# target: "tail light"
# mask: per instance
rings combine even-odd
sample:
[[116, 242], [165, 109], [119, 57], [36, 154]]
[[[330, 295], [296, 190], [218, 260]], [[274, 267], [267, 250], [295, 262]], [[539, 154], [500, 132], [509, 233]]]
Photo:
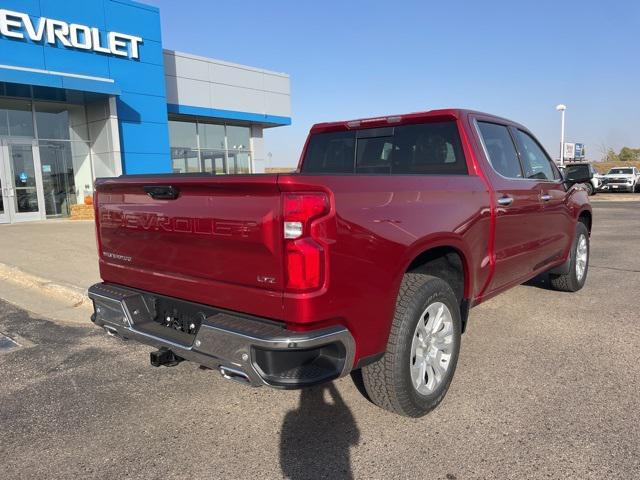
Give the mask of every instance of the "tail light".
[[285, 249], [285, 262], [287, 278], [287, 290], [301, 292], [317, 289], [322, 286], [325, 274], [325, 249], [320, 238], [316, 234], [315, 221], [329, 213], [330, 209], [329, 198], [325, 193], [315, 192], [308, 193], [283, 193], [283, 210]]

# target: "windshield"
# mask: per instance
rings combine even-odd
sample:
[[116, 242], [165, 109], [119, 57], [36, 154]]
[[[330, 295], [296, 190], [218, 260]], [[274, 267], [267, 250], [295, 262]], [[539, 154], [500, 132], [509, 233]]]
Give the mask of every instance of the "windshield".
[[614, 168], [610, 170], [608, 174], [621, 174], [626, 175], [633, 174], [633, 170], [630, 168]]

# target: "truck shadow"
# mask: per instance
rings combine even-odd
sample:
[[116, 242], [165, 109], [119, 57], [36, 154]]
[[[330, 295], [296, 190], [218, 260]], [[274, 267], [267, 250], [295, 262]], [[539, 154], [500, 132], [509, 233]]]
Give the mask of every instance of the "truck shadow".
[[284, 477], [292, 479], [320, 479], [324, 478], [341, 479], [353, 479], [350, 458], [350, 448], [358, 444], [360, 439], [360, 432], [353, 416], [334, 384], [330, 383], [321, 386], [305, 389], [300, 392], [300, 402], [298, 408], [287, 413], [283, 422], [280, 445], [280, 462]]
[[549, 277], [549, 273], [542, 273], [532, 279], [528, 281], [523, 284], [525, 286], [533, 287], [548, 290], [553, 290], [550, 284]]

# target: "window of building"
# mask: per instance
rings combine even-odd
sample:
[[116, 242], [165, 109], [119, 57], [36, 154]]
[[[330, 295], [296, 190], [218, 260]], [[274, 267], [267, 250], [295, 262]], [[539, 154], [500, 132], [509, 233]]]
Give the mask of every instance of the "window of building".
[[[13, 165], [15, 171], [23, 175], [28, 181], [22, 182], [22, 176], [13, 182], [19, 191], [36, 202], [30, 201], [31, 209], [38, 210], [38, 197], [43, 196], [46, 217], [65, 216], [70, 214], [71, 205], [83, 202], [84, 196], [91, 192], [93, 177], [87, 118], [85, 105], [64, 102], [41, 101], [36, 99], [0, 97], [0, 137], [8, 138], [13, 144], [12, 148], [23, 161], [20, 165]], [[31, 96], [31, 90], [17, 89], [8, 84], [0, 84], [0, 94], [14, 95], [18, 93]], [[28, 183], [36, 178], [34, 171], [38, 164], [40, 169], [41, 185]], [[32, 145], [33, 138], [37, 141], [35, 152]], [[18, 211], [26, 211], [24, 205]]]
[[250, 127], [242, 126], [170, 120], [169, 125], [172, 162], [174, 173], [187, 173], [202, 172], [214, 174], [241, 173], [251, 173]]
[[32, 109], [32, 103], [28, 100], [22, 100], [16, 99], [4, 98], [0, 100], [0, 136], [23, 137], [34, 138], [34, 129]]
[[523, 174], [522, 169], [514, 143], [507, 126], [488, 122], [478, 122], [478, 126], [491, 164], [496, 171], [501, 175], [508, 178], [523, 178]]

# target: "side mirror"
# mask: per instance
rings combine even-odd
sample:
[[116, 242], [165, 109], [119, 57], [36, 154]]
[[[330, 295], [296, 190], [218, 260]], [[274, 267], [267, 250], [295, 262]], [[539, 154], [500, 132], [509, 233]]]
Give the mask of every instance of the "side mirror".
[[590, 183], [592, 177], [591, 175], [587, 176], [583, 174], [571, 175], [572, 174], [566, 175], [563, 172], [563, 181], [568, 188], [576, 184]]

